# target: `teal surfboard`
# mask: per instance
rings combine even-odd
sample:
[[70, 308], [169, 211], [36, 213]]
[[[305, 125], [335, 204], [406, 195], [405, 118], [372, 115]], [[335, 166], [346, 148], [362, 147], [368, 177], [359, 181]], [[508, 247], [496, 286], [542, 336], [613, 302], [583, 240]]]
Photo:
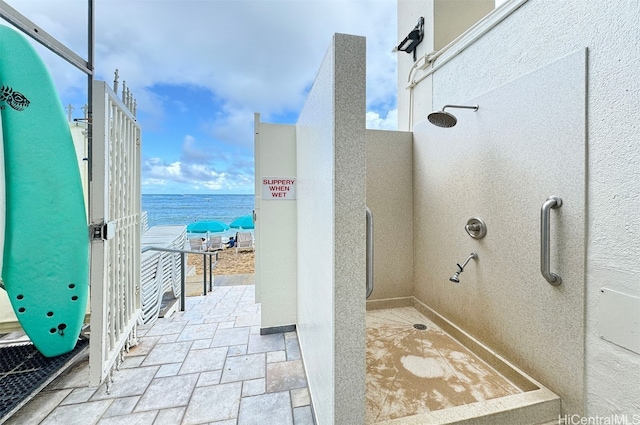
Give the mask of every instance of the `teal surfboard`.
[[0, 108], [4, 157], [5, 221], [2, 272], [3, 283], [20, 324], [35, 346], [44, 356], [52, 357], [71, 351], [76, 345], [81, 329], [87, 304], [88, 290], [89, 238], [80, 173], [69, 127], [59, 98], [50, 75], [40, 57], [25, 37], [9, 27], [0, 26]]

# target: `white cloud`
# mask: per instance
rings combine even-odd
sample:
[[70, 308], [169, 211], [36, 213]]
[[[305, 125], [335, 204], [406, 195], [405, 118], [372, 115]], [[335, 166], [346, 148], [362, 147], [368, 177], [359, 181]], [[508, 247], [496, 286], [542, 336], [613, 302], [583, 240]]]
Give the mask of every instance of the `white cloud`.
[[370, 111], [366, 113], [366, 128], [370, 129], [393, 130], [397, 130], [397, 109], [393, 109], [387, 113], [386, 117], [381, 117], [379, 113]]
[[[96, 4], [95, 78], [111, 82], [115, 68], [137, 98], [139, 115], [144, 115], [143, 132], [145, 161], [143, 175], [145, 184], [175, 188], [174, 183], [215, 190], [252, 187], [253, 173], [253, 112], [260, 112], [263, 122], [279, 116], [296, 114], [301, 108], [334, 32], [366, 36], [367, 40], [367, 127], [372, 128], [394, 129], [396, 119], [394, 114], [396, 91], [396, 54], [390, 52], [396, 42], [396, 0], [98, 0]], [[183, 141], [181, 156], [167, 157], [145, 134], [162, 130], [169, 114], [184, 112], [191, 105], [161, 94], [157, 87], [169, 85], [202, 88], [209, 91], [219, 107], [206, 121], [185, 124], [184, 135], [197, 129], [223, 144], [213, 145], [203, 138]], [[82, 56], [87, 56], [86, 0], [9, 0], [10, 4]], [[63, 99], [67, 96], [86, 96], [86, 78], [82, 73], [51, 53], [45, 53], [45, 58]]]
[[204, 131], [216, 139], [224, 142], [229, 145], [234, 145], [253, 149], [254, 137], [253, 131], [254, 121], [254, 113], [247, 108], [235, 108], [229, 105], [225, 105], [213, 115], [211, 119], [202, 124]]
[[174, 187], [179, 184], [196, 189], [200, 186], [212, 191], [228, 190], [230, 187], [227, 183], [227, 175], [224, 173], [218, 173], [205, 165], [197, 164], [186, 164], [179, 161], [167, 164], [162, 162], [161, 158], [151, 158], [143, 163], [144, 177], [142, 183], [143, 188], [156, 189], [159, 187]]
[[224, 150], [211, 150], [201, 146], [194, 137], [187, 135], [183, 140], [181, 157], [179, 161], [168, 162], [158, 157], [143, 159], [142, 171], [144, 176], [142, 182], [143, 189], [147, 192], [166, 191], [167, 188], [187, 188], [194, 191], [204, 190], [228, 193], [251, 193], [253, 189], [253, 159], [249, 156], [236, 153], [229, 153]]
[[207, 150], [199, 148], [194, 137], [187, 135], [184, 139], [182, 147], [182, 151], [181, 160], [188, 163], [205, 164], [211, 160], [212, 155]]
[[[312, 81], [333, 33], [342, 32], [367, 36], [369, 100], [375, 103], [395, 94], [395, 55], [390, 51], [396, 41], [395, 0], [363, 1], [331, 1], [239, 0], [219, 1], [103, 0], [96, 3], [96, 73], [98, 78], [111, 82], [114, 69], [118, 68], [135, 93], [159, 83], [170, 84], [191, 84], [207, 88], [233, 105], [267, 113], [299, 108], [304, 100], [304, 91]], [[12, 1], [23, 13], [84, 56], [86, 51], [86, 3], [78, 0]], [[77, 83], [82, 90], [85, 82], [79, 71], [72, 68], [64, 71], [53, 69], [57, 80], [68, 90]]]

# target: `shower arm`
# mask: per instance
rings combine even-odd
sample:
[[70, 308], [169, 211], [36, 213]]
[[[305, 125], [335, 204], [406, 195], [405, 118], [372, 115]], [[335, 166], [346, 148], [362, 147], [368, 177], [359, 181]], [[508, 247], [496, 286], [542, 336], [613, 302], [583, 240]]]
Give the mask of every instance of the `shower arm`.
[[477, 259], [478, 257], [477, 253], [471, 253], [464, 262], [462, 266], [458, 263], [456, 264], [459, 268], [460, 269], [459, 271], [461, 274], [464, 270], [464, 269], [468, 263], [471, 259]]
[[479, 105], [474, 105], [470, 106], [466, 105], [445, 105], [442, 109], [443, 112], [446, 108], [471, 109], [475, 111], [476, 111], [479, 109]]

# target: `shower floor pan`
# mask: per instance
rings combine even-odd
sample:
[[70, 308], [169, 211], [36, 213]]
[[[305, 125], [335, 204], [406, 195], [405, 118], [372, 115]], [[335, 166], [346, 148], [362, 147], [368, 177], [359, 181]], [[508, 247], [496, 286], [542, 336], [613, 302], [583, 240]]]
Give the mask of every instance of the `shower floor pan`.
[[523, 373], [425, 305], [412, 297], [368, 302], [366, 320], [366, 424], [388, 425], [459, 424], [489, 425], [510, 424], [539, 424], [557, 421], [561, 413], [561, 401], [559, 397]]

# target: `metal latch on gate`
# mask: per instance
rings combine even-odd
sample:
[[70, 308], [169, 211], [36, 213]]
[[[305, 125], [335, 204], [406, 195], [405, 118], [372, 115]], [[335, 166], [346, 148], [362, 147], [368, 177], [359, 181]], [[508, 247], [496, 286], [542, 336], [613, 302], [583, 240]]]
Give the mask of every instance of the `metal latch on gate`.
[[89, 226], [90, 232], [90, 240], [107, 240], [111, 239], [115, 236], [116, 226], [116, 222], [102, 222], [100, 223], [92, 224]]

